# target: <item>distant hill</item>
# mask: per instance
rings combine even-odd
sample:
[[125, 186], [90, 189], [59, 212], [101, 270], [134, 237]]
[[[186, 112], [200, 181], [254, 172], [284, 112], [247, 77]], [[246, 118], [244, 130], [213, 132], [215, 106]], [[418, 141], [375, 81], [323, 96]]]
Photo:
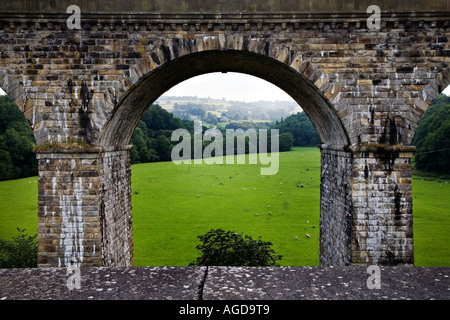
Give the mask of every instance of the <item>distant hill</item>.
[[302, 110], [298, 104], [294, 101], [261, 101], [253, 102], [231, 101], [223, 99], [202, 98], [186, 96], [180, 97], [175, 97], [161, 96], [155, 103], [170, 112], [176, 117], [186, 120], [203, 120], [207, 117], [217, 117], [217, 122], [226, 122], [236, 120], [261, 121], [279, 121]]

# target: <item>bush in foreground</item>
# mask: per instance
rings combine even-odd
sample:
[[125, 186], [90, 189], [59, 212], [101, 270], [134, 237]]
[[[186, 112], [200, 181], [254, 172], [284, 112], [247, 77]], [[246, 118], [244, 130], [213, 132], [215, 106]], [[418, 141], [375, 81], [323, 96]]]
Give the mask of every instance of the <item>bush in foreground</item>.
[[203, 253], [195, 262], [190, 265], [199, 266], [278, 266], [277, 261], [282, 259], [282, 255], [275, 255], [275, 251], [271, 247], [273, 243], [260, 240], [255, 240], [251, 237], [247, 235], [244, 236], [231, 231], [226, 232], [221, 229], [212, 229], [204, 235], [197, 236], [203, 243], [195, 247]]
[[12, 237], [12, 240], [8, 240], [0, 239], [0, 268], [24, 268], [37, 267], [37, 247], [38, 245], [36, 240], [37, 234], [33, 236], [28, 235], [23, 232], [27, 229], [21, 229], [17, 228], [20, 234], [16, 237]]

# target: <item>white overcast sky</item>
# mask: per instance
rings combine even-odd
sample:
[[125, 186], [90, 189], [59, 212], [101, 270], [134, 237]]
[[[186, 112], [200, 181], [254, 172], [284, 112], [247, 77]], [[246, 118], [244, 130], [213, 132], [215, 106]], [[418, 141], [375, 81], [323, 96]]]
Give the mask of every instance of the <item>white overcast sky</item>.
[[210, 98], [220, 99], [246, 101], [246, 102], [263, 100], [268, 101], [292, 101], [293, 99], [286, 93], [274, 85], [266, 81], [259, 78], [243, 74], [228, 72], [230, 73], [214, 73], [206, 74], [186, 80], [166, 92], [163, 96], [196, 96], [200, 98]]
[[[230, 100], [246, 101], [246, 102], [263, 100], [270, 101], [292, 101], [291, 97], [279, 88], [264, 80], [248, 75], [236, 73], [211, 73], [189, 79], [179, 84], [168, 91], [163, 95], [168, 96], [196, 96], [200, 98], [205, 97]], [[450, 86], [443, 92], [450, 96]], [[5, 93], [0, 89], [0, 95]]]

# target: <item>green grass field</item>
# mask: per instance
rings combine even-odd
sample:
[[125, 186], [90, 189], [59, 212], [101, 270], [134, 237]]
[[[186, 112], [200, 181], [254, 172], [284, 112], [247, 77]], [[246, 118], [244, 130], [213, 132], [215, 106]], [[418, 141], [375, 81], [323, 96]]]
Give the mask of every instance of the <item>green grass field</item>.
[[[198, 235], [203, 234], [213, 228], [220, 228], [226, 231], [233, 231], [251, 236], [255, 239], [261, 236], [263, 241], [271, 241], [275, 251], [283, 256], [280, 265], [318, 265], [319, 202], [320, 170], [320, 153], [313, 148], [298, 148], [295, 152], [281, 153], [279, 169], [277, 175], [259, 175], [261, 166], [248, 164], [208, 165], [176, 165], [170, 162], [154, 164], [150, 166], [145, 164], [133, 166], [132, 173], [133, 201], [133, 229], [135, 241], [135, 264], [140, 266], [145, 265], [186, 265], [193, 261], [199, 253], [196, 249]], [[310, 234], [312, 238], [306, 238], [305, 234]]]
[[[278, 174], [271, 176], [259, 175], [261, 166], [248, 164], [220, 165], [176, 165], [170, 162], [134, 165], [132, 169], [134, 251], [135, 266], [184, 266], [196, 259], [198, 253], [195, 247], [199, 242], [196, 237], [215, 227], [250, 235], [255, 239], [261, 236], [263, 241], [271, 241], [277, 254], [283, 255], [280, 265], [301, 266], [314, 266], [319, 264], [319, 215], [320, 153], [317, 148], [295, 148], [290, 152], [280, 153], [280, 164]], [[445, 180], [425, 180], [415, 175], [412, 180], [413, 195], [415, 266], [450, 266], [450, 241], [448, 237], [450, 229], [450, 184]], [[0, 182], [0, 238], [8, 238], [16, 234], [16, 227], [26, 228], [31, 235], [37, 231], [37, 177]], [[306, 238], [307, 232], [312, 237]]]
[[21, 229], [26, 228], [26, 233], [33, 235], [37, 233], [38, 217], [38, 189], [37, 185], [38, 181], [38, 177], [31, 177], [22, 179], [5, 181], [0, 182], [0, 238], [7, 239], [18, 234], [17, 227]]
[[450, 182], [447, 180], [435, 179], [425, 180], [421, 177], [417, 176], [413, 176], [412, 184], [413, 204], [414, 247], [415, 253], [415, 266], [450, 266]]

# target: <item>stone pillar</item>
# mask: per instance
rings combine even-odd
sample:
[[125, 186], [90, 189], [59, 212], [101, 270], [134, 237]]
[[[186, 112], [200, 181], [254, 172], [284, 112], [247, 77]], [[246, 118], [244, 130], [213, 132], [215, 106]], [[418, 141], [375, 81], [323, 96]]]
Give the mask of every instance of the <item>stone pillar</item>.
[[353, 264], [404, 265], [413, 265], [414, 260], [413, 253], [413, 229], [412, 206], [411, 169], [410, 161], [415, 147], [391, 146], [367, 146], [354, 147], [352, 181], [353, 214], [351, 251]]
[[132, 218], [131, 167], [130, 152], [131, 146], [127, 146], [120, 148], [116, 148], [110, 149], [102, 154], [102, 177], [100, 189], [100, 202], [99, 207], [102, 224], [102, 240], [103, 266], [129, 266], [133, 265], [133, 251]]
[[129, 148], [107, 149], [98, 147], [80, 148], [55, 148], [37, 151], [37, 156], [39, 163], [39, 182], [38, 195], [39, 199], [38, 220], [38, 265], [42, 267], [63, 267], [71, 265], [83, 266], [128, 265], [132, 264], [131, 177], [129, 155]]
[[344, 147], [325, 145], [321, 145], [321, 171], [320, 264], [325, 266], [358, 264], [369, 265], [373, 264], [384, 265], [413, 265], [413, 237], [411, 167], [410, 161], [415, 148], [411, 147], [389, 146], [374, 146]]
[[336, 265], [334, 266], [349, 265], [351, 262], [351, 237], [352, 217], [353, 211], [351, 191], [352, 153], [346, 150], [341, 146], [321, 145], [321, 186], [320, 190], [321, 194], [320, 201], [320, 264], [324, 266]]

